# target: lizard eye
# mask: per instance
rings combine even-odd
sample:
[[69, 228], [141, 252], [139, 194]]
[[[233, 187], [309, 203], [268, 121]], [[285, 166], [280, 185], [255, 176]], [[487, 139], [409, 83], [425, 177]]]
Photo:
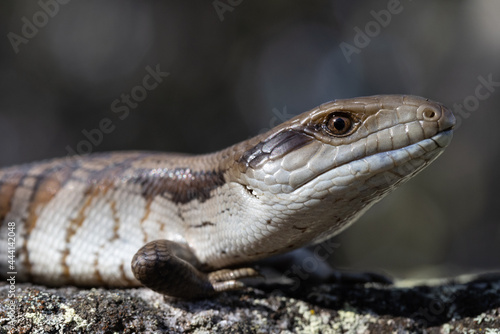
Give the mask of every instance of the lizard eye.
[[333, 135], [338, 136], [344, 135], [348, 133], [352, 128], [354, 123], [350, 115], [346, 113], [337, 112], [331, 114], [328, 119], [325, 125], [328, 132]]

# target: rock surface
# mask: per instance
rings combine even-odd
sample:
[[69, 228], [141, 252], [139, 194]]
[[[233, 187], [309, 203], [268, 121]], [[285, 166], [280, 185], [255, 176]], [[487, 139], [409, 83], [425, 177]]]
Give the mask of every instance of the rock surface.
[[13, 304], [8, 297], [10, 285], [3, 283], [0, 287], [0, 333], [164, 333], [397, 333], [500, 333], [500, 278], [496, 276], [466, 281], [451, 281], [406, 287], [400, 284], [387, 286], [372, 284], [346, 286], [336, 285], [321, 285], [294, 291], [278, 285], [249, 288], [243, 291], [222, 294], [210, 299], [189, 301], [166, 298], [147, 289], [79, 289], [74, 287], [52, 288], [24, 283], [15, 284], [15, 296]]

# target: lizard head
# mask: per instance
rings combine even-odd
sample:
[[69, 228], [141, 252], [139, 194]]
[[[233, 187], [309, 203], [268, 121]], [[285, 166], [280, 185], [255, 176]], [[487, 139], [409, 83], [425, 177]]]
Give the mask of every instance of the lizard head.
[[282, 217], [282, 223], [290, 224], [303, 232], [308, 229], [312, 240], [323, 239], [337, 233], [354, 221], [369, 207], [400, 184], [412, 177], [439, 156], [451, 140], [455, 118], [450, 110], [438, 103], [419, 97], [395, 95], [386, 95], [334, 101], [323, 104], [312, 110], [297, 116], [253, 140], [254, 144], [239, 157], [241, 179], [252, 196], [260, 200], [275, 217]]

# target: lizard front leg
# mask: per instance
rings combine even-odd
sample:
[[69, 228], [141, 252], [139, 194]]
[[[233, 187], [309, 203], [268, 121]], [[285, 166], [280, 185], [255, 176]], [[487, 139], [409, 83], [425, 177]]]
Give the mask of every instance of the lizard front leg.
[[258, 272], [252, 268], [224, 269], [207, 273], [200, 271], [191, 263], [187, 259], [194, 258], [194, 254], [186, 247], [175, 242], [167, 240], [157, 240], [148, 243], [141, 248], [134, 256], [131, 264], [132, 270], [136, 278], [145, 286], [157, 292], [174, 297], [183, 298], [198, 298], [207, 297], [219, 292], [242, 289], [246, 286], [238, 279], [259, 276]]

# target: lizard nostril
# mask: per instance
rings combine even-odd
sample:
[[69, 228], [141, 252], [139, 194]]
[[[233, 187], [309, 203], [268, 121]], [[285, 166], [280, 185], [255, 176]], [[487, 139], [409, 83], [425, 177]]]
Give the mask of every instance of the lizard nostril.
[[441, 114], [440, 110], [435, 107], [431, 105], [422, 105], [417, 109], [417, 113], [422, 116], [420, 118], [426, 121], [438, 121], [441, 116]]
[[435, 114], [435, 112], [433, 110], [427, 109], [423, 112], [424, 119], [425, 118], [431, 119], [434, 118]]

